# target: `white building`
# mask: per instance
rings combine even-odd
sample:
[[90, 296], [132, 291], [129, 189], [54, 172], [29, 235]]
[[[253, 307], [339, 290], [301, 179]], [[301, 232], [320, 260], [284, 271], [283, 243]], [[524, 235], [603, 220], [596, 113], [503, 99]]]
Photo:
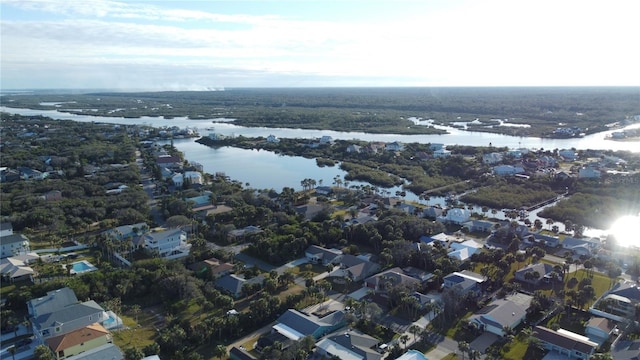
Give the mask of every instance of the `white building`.
[[201, 184], [203, 183], [203, 179], [202, 174], [196, 171], [187, 171], [183, 174], [179, 174], [181, 173], [175, 174], [172, 178], [173, 183], [177, 187], [182, 187], [186, 178], [188, 181], [192, 184]]
[[444, 223], [451, 223], [461, 225], [469, 221], [471, 217], [471, 213], [469, 210], [461, 208], [454, 208], [448, 210], [445, 216], [438, 216], [437, 221]]
[[183, 230], [177, 229], [174, 229], [165, 231], [145, 234], [143, 237], [144, 242], [143, 246], [150, 250], [158, 253], [159, 257], [170, 259], [175, 259], [188, 256], [191, 244], [187, 243], [187, 234]]

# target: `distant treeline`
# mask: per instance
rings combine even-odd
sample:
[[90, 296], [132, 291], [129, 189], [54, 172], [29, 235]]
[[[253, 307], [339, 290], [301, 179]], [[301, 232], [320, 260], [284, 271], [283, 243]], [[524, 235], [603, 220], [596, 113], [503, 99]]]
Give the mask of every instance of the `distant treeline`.
[[[162, 116], [166, 118], [185, 116], [195, 119], [204, 119], [224, 117], [237, 119], [236, 124], [244, 126], [282, 127], [409, 134], [442, 132], [432, 127], [414, 124], [408, 117], [432, 118], [438, 125], [459, 121], [471, 121], [477, 118], [488, 123], [492, 119], [509, 119], [509, 123], [532, 125], [528, 127], [495, 126], [491, 127], [473, 126], [473, 130], [524, 136], [551, 136], [552, 131], [562, 124], [579, 127], [589, 133], [607, 130], [606, 125], [640, 114], [640, 87], [496, 87], [492, 88], [300, 88], [232, 89], [225, 91], [195, 92], [97, 93], [91, 94], [7, 96], [4, 103], [12, 106], [51, 110], [51, 106], [41, 106], [40, 102], [61, 102], [59, 110], [93, 115], [135, 117], [146, 116]], [[93, 109], [83, 112], [78, 109]]]

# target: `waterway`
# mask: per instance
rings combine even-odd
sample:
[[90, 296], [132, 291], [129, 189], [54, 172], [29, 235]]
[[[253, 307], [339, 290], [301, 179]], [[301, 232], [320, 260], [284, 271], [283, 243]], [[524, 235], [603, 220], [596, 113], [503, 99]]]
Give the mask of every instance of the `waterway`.
[[[0, 106], [0, 111], [28, 116], [42, 115], [55, 119], [130, 125], [145, 125], [157, 127], [172, 126], [197, 129], [202, 136], [212, 132], [230, 136], [265, 137], [272, 134], [280, 138], [319, 138], [326, 135], [343, 140], [356, 139], [366, 141], [434, 143], [449, 145], [487, 146], [538, 149], [562, 149], [566, 148], [608, 150], [625, 150], [640, 153], [640, 141], [614, 141], [606, 139], [607, 135], [620, 129], [586, 136], [582, 138], [560, 139], [550, 139], [527, 137], [518, 137], [489, 133], [466, 131], [450, 127], [437, 126], [447, 130], [450, 134], [440, 135], [413, 135], [381, 134], [281, 128], [245, 127], [234, 125], [231, 119], [219, 119], [213, 124], [212, 119], [194, 120], [183, 117], [168, 119], [153, 117], [129, 118], [79, 115], [52, 110], [38, 110], [15, 108]], [[346, 173], [337, 167], [318, 167], [315, 160], [299, 157], [281, 156], [268, 151], [250, 150], [229, 147], [211, 148], [197, 143], [192, 139], [174, 139], [174, 146], [184, 154], [186, 159], [202, 164], [205, 172], [214, 174], [220, 172], [253, 188], [260, 189], [274, 189], [279, 191], [284, 187], [301, 188], [301, 181], [308, 178], [316, 180], [318, 185], [333, 185], [336, 177], [343, 179]], [[407, 192], [406, 199], [429, 205], [438, 205], [445, 206], [445, 199], [441, 197], [432, 197], [427, 201], [419, 200], [417, 196]], [[502, 211], [486, 214], [500, 219], [507, 218]], [[390, 195], [395, 195], [402, 188], [397, 187], [384, 190]], [[537, 214], [542, 208], [530, 213], [528, 217], [533, 223], [537, 218]], [[595, 236], [603, 232], [596, 229], [590, 229], [586, 232]], [[562, 232], [565, 226], [561, 223], [555, 223]], [[472, 211], [481, 213], [481, 208], [475, 206]], [[634, 124], [626, 128], [639, 128], [640, 124]], [[365, 185], [354, 181], [350, 185]]]

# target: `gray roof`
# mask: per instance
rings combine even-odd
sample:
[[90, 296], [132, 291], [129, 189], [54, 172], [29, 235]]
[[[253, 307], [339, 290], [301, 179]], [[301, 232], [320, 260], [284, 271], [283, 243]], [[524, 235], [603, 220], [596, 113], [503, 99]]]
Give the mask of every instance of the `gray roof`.
[[591, 354], [597, 348], [597, 344], [590, 341], [583, 341], [574, 336], [570, 336], [541, 326], [536, 326], [534, 330], [534, 336], [544, 342], [572, 351], [577, 351], [586, 354]]
[[10, 222], [0, 222], [0, 230], [13, 230], [12, 223]]
[[30, 315], [37, 317], [44, 314], [51, 313], [70, 305], [78, 303], [78, 300], [73, 290], [67, 287], [65, 287], [60, 289], [49, 291], [46, 296], [39, 298], [29, 300], [27, 303]]
[[13, 235], [9, 235], [1, 237], [0, 238], [0, 244], [4, 245], [9, 244], [17, 243], [21, 243], [25, 241], [30, 241], [27, 237], [22, 234], [11, 234]]
[[119, 347], [111, 343], [107, 343], [98, 347], [81, 353], [67, 358], [67, 360], [124, 360], [124, 356]]
[[[105, 310], [94, 301], [92, 300], [86, 302], [70, 305], [56, 311], [39, 315], [33, 321], [38, 329], [44, 329], [56, 326], [56, 324], [63, 324], [95, 314], [102, 314]], [[91, 321], [87, 324], [94, 323], [100, 319], [96, 318]]]
[[318, 318], [315, 316], [304, 314], [294, 309], [290, 309], [278, 318], [277, 322], [287, 326], [305, 335], [310, 335], [315, 333], [319, 328], [333, 326], [340, 323], [344, 318], [344, 312], [340, 311], [336, 311], [329, 314], [322, 318]]
[[365, 334], [358, 334], [351, 332], [341, 334], [332, 336], [321, 340], [318, 344], [319, 347], [325, 347], [324, 343], [332, 342], [353, 353], [367, 360], [380, 360], [383, 355], [371, 349], [379, 343], [379, 340]]
[[621, 296], [636, 302], [640, 302], [640, 287], [631, 282], [624, 282], [614, 287], [610, 293], [616, 295]]
[[342, 251], [337, 249], [330, 249], [315, 245], [312, 245], [307, 248], [306, 252], [313, 255], [322, 255], [318, 257], [329, 261], [330, 261], [338, 256], [342, 255]]
[[233, 274], [229, 274], [220, 278], [215, 282], [216, 286], [220, 288], [233, 294], [240, 294], [243, 284], [248, 281]]
[[506, 326], [511, 326], [518, 319], [524, 318], [526, 315], [526, 311], [528, 307], [513, 301], [505, 299], [499, 299], [494, 301], [469, 318], [474, 319], [483, 323], [490, 324], [499, 328], [502, 328]]
[[277, 322], [285, 325], [305, 335], [309, 335], [313, 334], [316, 330], [324, 325], [318, 321], [320, 319], [315, 319], [298, 311], [293, 309], [289, 309], [283, 314], [278, 318]]

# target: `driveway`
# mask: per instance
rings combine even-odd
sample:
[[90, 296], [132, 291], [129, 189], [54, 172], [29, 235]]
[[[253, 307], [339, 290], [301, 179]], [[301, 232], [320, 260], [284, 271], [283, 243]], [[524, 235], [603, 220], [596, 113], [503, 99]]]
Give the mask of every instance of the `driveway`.
[[427, 353], [426, 352], [426, 357], [430, 360], [437, 360], [445, 358], [448, 355], [457, 351], [458, 347], [458, 343], [452, 339], [451, 339], [439, 334], [433, 333], [428, 336], [427, 339], [430, 342], [436, 344], [436, 348], [433, 349]]
[[487, 348], [497, 341], [500, 338], [496, 334], [485, 332], [479, 336], [470, 343], [470, 348], [478, 351], [482, 354], [484, 354]]

